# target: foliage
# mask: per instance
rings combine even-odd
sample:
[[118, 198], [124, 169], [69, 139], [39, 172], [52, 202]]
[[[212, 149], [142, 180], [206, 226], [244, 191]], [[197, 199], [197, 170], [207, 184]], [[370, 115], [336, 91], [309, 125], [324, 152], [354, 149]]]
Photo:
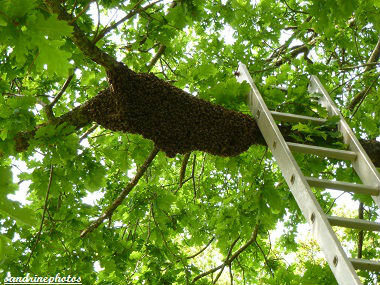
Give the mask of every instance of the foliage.
[[[377, 43], [380, 31], [379, 2], [375, 0], [329, 1], [325, 0], [283, 1], [212, 0], [144, 1], [0, 0], [0, 276], [1, 281], [6, 275], [23, 276], [28, 272], [41, 276], [70, 275], [81, 276], [83, 284], [192, 284], [212, 284], [214, 279], [219, 284], [337, 284], [323, 259], [314, 258], [312, 249], [298, 240], [298, 225], [305, 222], [267, 147], [255, 145], [239, 156], [224, 158], [198, 152], [167, 159], [160, 151], [117, 210], [91, 233], [84, 237], [79, 235], [111, 205], [139, 170], [154, 145], [138, 135], [110, 131], [92, 124], [75, 129], [67, 123], [55, 125], [55, 120], [91, 98], [107, 86], [105, 72], [75, 40], [78, 28], [101, 49], [137, 72], [150, 72], [197, 97], [249, 114], [245, 99], [249, 85], [237, 83], [233, 76], [239, 61], [246, 64], [269, 107], [277, 111], [326, 117], [324, 110], [307, 96], [308, 75], [315, 74], [319, 76], [359, 137], [369, 140], [379, 138], [380, 124], [379, 67], [365, 64]], [[355, 182], [359, 180], [344, 163], [299, 155], [298, 159], [305, 174]], [[336, 134], [333, 117], [324, 127], [305, 124], [289, 125], [294, 139], [308, 143], [345, 148]], [[363, 258], [379, 259], [379, 235], [364, 234]], [[347, 242], [349, 254], [356, 258], [358, 233], [350, 230], [340, 237]], [[329, 192], [316, 190], [316, 196], [324, 209], [328, 212], [335, 201]], [[59, 19], [49, 3], [59, 3], [73, 18], [72, 22]], [[377, 213], [372, 199], [359, 197], [365, 201], [365, 217], [376, 221]], [[26, 136], [33, 131], [26, 151], [18, 152], [15, 138]], [[344, 108], [361, 92], [368, 89], [363, 100], [351, 110]], [[376, 284], [380, 275], [360, 273], [365, 284]], [[13, 201], [18, 189], [26, 190], [27, 204]], [[248, 246], [228, 264], [223, 263], [248, 242]], [[198, 279], [199, 275], [222, 264], [219, 269]], [[281, 223], [284, 230], [273, 240], [274, 233]], [[298, 256], [287, 263], [284, 259], [293, 252]], [[86, 202], [91, 194], [98, 198], [91, 203]], [[161, 47], [164, 51], [156, 61], [155, 56]], [[111, 26], [126, 15], [121, 24]], [[257, 237], [252, 240], [257, 226]]]

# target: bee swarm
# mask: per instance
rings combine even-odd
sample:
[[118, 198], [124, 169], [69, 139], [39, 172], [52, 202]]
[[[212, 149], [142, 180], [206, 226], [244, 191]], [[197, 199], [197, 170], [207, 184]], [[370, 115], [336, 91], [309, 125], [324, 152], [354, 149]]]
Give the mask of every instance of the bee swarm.
[[107, 72], [110, 88], [102, 91], [87, 103], [84, 111], [85, 115], [105, 128], [115, 131], [120, 131], [140, 134], [145, 138], [152, 140], [158, 148], [164, 151], [168, 157], [173, 157], [178, 153], [183, 154], [193, 150], [198, 150], [221, 156], [235, 156], [247, 150], [250, 146], [262, 139], [255, 122], [251, 117], [222, 107], [190, 95], [182, 90], [171, 85], [151, 74], [142, 73], [138, 74], [121, 65]]

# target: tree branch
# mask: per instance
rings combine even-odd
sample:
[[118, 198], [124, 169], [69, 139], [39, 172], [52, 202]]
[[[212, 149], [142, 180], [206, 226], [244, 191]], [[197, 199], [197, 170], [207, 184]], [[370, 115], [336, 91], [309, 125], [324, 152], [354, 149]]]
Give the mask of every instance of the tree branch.
[[272, 271], [272, 269], [269, 264], [267, 257], [260, 245], [259, 245], [257, 241], [255, 243], [259, 249], [262, 254], [264, 258], [265, 263], [267, 266], [271, 275], [272, 275], [273, 278], [274, 276], [274, 275]]
[[360, 65], [354, 66], [353, 66], [346, 67], [339, 69], [343, 71], [344, 70], [350, 70], [364, 67], [373, 66], [380, 65], [380, 62], [375, 62], [371, 63], [368, 63]]
[[253, 243], [256, 241], [259, 227], [259, 224], [257, 224], [254, 229], [252, 233], [251, 238], [240, 248], [228, 259], [222, 264], [201, 274], [200, 274], [193, 279], [192, 282], [193, 283], [194, 283], [198, 280], [206, 276], [215, 272], [225, 266], [230, 264], [245, 250]]
[[284, 4], [285, 3], [289, 10], [290, 10], [295, 13], [310, 14], [308, 13], [303, 11], [297, 10], [294, 9], [289, 6], [286, 0], [283, 0]]
[[[371, 84], [364, 90], [357, 95], [361, 94], [360, 98], [361, 97], [354, 112], [352, 114], [350, 118], [352, 118], [356, 113], [360, 107], [364, 100], [367, 96], [372, 88], [377, 82], [380, 76], [380, 74], [378, 74]], [[355, 101], [355, 98], [354, 99]]]
[[39, 230], [36, 236], [36, 240], [32, 249], [31, 250], [30, 254], [26, 263], [25, 266], [27, 269], [29, 266], [29, 264], [33, 254], [40, 240], [41, 235], [45, 218], [45, 215], [47, 211], [48, 202], [49, 198], [50, 191], [53, 177], [53, 171], [54, 169], [52, 163], [50, 167], [50, 172], [48, 185], [47, 190], [45, 197], [44, 207], [40, 225]]
[[[360, 230], [358, 235], [357, 252], [358, 250], [357, 257], [359, 259], [363, 258], [362, 257], [362, 252], [364, 236], [364, 231], [362, 230]], [[358, 217], [359, 219], [363, 219], [364, 206], [362, 202], [360, 202], [359, 205], [358, 213]]]
[[185, 175], [188, 162], [189, 158], [191, 153], [189, 152], [190, 153], [186, 153], [183, 157], [182, 163], [180, 171], [179, 183], [179, 187], [176, 192], [183, 186], [183, 183]]
[[192, 255], [187, 257], [187, 259], [191, 259], [194, 258], [199, 255], [206, 250], [215, 239], [215, 237], [212, 237], [211, 239], [205, 247], [204, 247], [198, 252]]
[[79, 142], [79, 143], [81, 142], [91, 134], [98, 126], [98, 124], [95, 124], [90, 128], [80, 137]]
[[[364, 72], [367, 72], [373, 69], [376, 65], [372, 64], [375, 63], [379, 60], [380, 54], [380, 36], [379, 34], [379, 39], [366, 64], [367, 64], [366, 68], [365, 68]], [[367, 88], [366, 89], [362, 91], [355, 95], [353, 99], [348, 106], [349, 111], [350, 110], [353, 110], [357, 104], [359, 104], [366, 95], [369, 92], [366, 92]]]
[[277, 67], [287, 62], [291, 59], [296, 58], [299, 54], [306, 53], [306, 55], [309, 51], [309, 47], [312, 46], [314, 46], [317, 40], [318, 39], [314, 38], [308, 44], [304, 44], [296, 47], [293, 47], [293, 49], [290, 53], [288, 58], [285, 56], [278, 60], [274, 63], [274, 66]]
[[119, 65], [115, 58], [98, 48], [95, 44], [90, 41], [84, 33], [73, 20], [73, 16], [68, 13], [61, 5], [59, 0], [43, 0], [52, 13], [58, 14], [58, 19], [66, 21], [73, 27], [73, 32], [71, 38], [74, 44], [88, 57], [95, 62], [101, 65], [107, 69], [111, 69]]
[[[240, 239], [240, 234], [233, 242], [230, 247], [230, 248], [226, 257], [226, 260], [228, 260], [232, 252], [233, 248], [236, 244], [239, 239]], [[224, 265], [220, 270], [218, 273], [218, 274], [214, 280], [213, 283], [216, 284], [216, 283], [220, 277], [223, 272], [226, 265], [224, 262]], [[227, 264], [230, 265], [231, 265], [231, 263]]]
[[159, 151], [155, 146], [143, 164], [138, 170], [136, 174], [126, 187], [122, 191], [119, 195], [114, 201], [99, 218], [95, 221], [86, 229], [81, 232], [80, 237], [84, 237], [90, 233], [102, 224], [104, 220], [112, 216], [113, 213], [116, 209], [123, 201], [130, 192], [137, 184], [140, 179], [143, 175]]
[[92, 42], [95, 44], [96, 43], [101, 39], [108, 33], [124, 22], [131, 18], [137, 14], [148, 9], [152, 7], [163, 0], [159, 0], [151, 3], [145, 6], [138, 9], [136, 9], [141, 3], [144, 0], [139, 0], [128, 14], [118, 21], [114, 23], [108, 27], [103, 29], [93, 40]]
[[147, 65], [146, 67], [148, 72], [152, 69], [157, 62], [164, 53], [166, 49], [166, 46], [164, 44], [160, 44], [160, 45], [156, 54], [152, 59]]
[[82, 10], [69, 22], [69, 24], [73, 24], [81, 15], [87, 11], [90, 6], [90, 4], [95, 0], [90, 0]]
[[64, 93], [68, 87], [70, 83], [74, 77], [74, 71], [73, 73], [69, 75], [62, 88], [60, 91], [49, 105], [51, 109], [52, 108], [53, 108], [56, 103], [57, 103]]

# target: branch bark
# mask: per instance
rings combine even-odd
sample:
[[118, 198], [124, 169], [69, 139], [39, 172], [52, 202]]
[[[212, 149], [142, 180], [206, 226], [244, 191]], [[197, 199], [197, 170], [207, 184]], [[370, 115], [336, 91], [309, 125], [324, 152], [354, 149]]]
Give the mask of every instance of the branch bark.
[[102, 215], [87, 228], [81, 232], [80, 237], [82, 238], [86, 236], [102, 224], [105, 219], [110, 218], [119, 205], [123, 202], [126, 197], [137, 184], [140, 179], [144, 174], [149, 166], [152, 162], [156, 155], [158, 154], [159, 150], [155, 147], [151, 152], [143, 164], [138, 170], [136, 174], [126, 187], [122, 191], [119, 195], [110, 206], [106, 209]]

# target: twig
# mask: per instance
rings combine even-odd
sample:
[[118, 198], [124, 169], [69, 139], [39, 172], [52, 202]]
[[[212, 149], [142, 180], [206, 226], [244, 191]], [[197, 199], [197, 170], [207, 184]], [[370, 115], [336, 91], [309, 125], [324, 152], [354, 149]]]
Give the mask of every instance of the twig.
[[346, 67], [339, 69], [342, 70], [348, 70], [355, 69], [363, 67], [373, 66], [380, 65], [380, 62], [375, 62], [371, 63], [366, 63], [361, 65]]
[[354, 80], [357, 77], [363, 74], [364, 73], [366, 72], [364, 71], [362, 72], [361, 72], [357, 74], [356, 74], [352, 77], [346, 80], [346, 81], [339, 85], [335, 87], [329, 92], [329, 95], [333, 94], [333, 93], [341, 87], [345, 85], [349, 82]]
[[[232, 252], [233, 248], [236, 244], [239, 239], [240, 239], [240, 234], [233, 242], [231, 245], [226, 257], [226, 260], [228, 260]], [[214, 280], [213, 283], [216, 284], [216, 283], [220, 277], [223, 272], [226, 265], [225, 263], [224, 265], [218, 273], [218, 274]], [[232, 263], [227, 264], [229, 265]]]
[[164, 53], [166, 49], [166, 46], [164, 44], [160, 44], [160, 45], [156, 54], [152, 59], [146, 66], [147, 72], [149, 72], [157, 62]]
[[68, 87], [74, 76], [74, 71], [73, 73], [69, 75], [62, 88], [58, 94], [57, 94], [53, 100], [49, 105], [50, 108], [53, 108], [54, 106], [62, 96]]
[[336, 201], [338, 199], [343, 195], [348, 192], [342, 192], [341, 194], [334, 199], [329, 208], [326, 212], [327, 215], [329, 212], [330, 212]]
[[[157, 221], [154, 214], [154, 209], [152, 208], [151, 212], [153, 220], [160, 234], [165, 245], [165, 246], [170, 253], [173, 257], [178, 258], [178, 257], [172, 250], [169, 246], [169, 245], [166, 239], [164, 234], [161, 229], [158, 222]], [[179, 258], [180, 261], [183, 261], [181, 260], [183, 259]]]
[[289, 10], [293, 11], [291, 12], [306, 14], [310, 14], [308, 13], [303, 11], [297, 10], [294, 9], [290, 7], [286, 1], [287, 0], [283, 0], [284, 4], [285, 3]]
[[99, 125], [95, 123], [94, 126], [93, 126], [90, 128], [80, 137], [79, 142], [80, 143], [92, 133], [98, 126]]
[[195, 175], [196, 158], [196, 154], [193, 154], [193, 158], [192, 173], [191, 177], [192, 177], [193, 186], [194, 196], [193, 198], [195, 199], [197, 194], [196, 188]]
[[[352, 102], [354, 102], [355, 98], [359, 97], [360, 94], [360, 101], [359, 101], [357, 106], [355, 110], [352, 114], [350, 118], [351, 120], [356, 113], [360, 107], [362, 103], [363, 103], [365, 98], [366, 98], [369, 93], [369, 92], [371, 89], [375, 84], [379, 78], [380, 77], [380, 73], [373, 81], [370, 86], [368, 86], [365, 90], [361, 92], [357, 95]], [[350, 104], [349, 108], [351, 106]]]
[[254, 229], [251, 236], [250, 240], [249, 240], [240, 248], [227, 260], [222, 264], [216, 267], [198, 275], [192, 281], [192, 283], [194, 283], [198, 280], [206, 276], [215, 272], [220, 269], [224, 266], [230, 264], [245, 250], [253, 243], [255, 242], [257, 237], [259, 226], [259, 224], [257, 224]]
[[236, 260], [238, 264], [241, 269], [243, 277], [243, 284], [246, 285], [245, 271], [243, 266], [241, 264], [238, 257], [237, 259], [236, 257]]
[[232, 264], [229, 264], [228, 268], [229, 267], [230, 280], [230, 284], [233, 285], [233, 279], [232, 268]]
[[[357, 249], [358, 253], [357, 254], [357, 258], [360, 259], [362, 258], [362, 251], [364, 236], [364, 231], [362, 230], [360, 230], [358, 236], [358, 242]], [[358, 217], [359, 219], [363, 219], [364, 206], [362, 202], [360, 202], [359, 205], [358, 213]]]
[[201, 249], [201, 250], [194, 254], [185, 258], [190, 259], [194, 258], [199, 255], [206, 250], [215, 239], [215, 237], [212, 237], [211, 239], [206, 246]]
[[354, 31], [354, 36], [353, 34], [354, 42], [356, 50], [357, 53], [360, 58], [361, 61], [363, 61], [363, 59], [359, 51], [358, 45], [357, 42], [356, 31]]
[[98, 0], [95, 0], [95, 1], [97, 8], [97, 26], [95, 31], [93, 41], [97, 36], [99, 31], [100, 25], [100, 10]]
[[[114, 57], [107, 53], [103, 51], [90, 41], [83, 31], [82, 31], [75, 22], [70, 25], [73, 26], [73, 33], [71, 34], [71, 38], [74, 44], [89, 58], [95, 62], [101, 65], [107, 69], [111, 69], [120, 64]], [[57, 0], [44, 0], [45, 3], [52, 12], [58, 15], [58, 19], [66, 21], [69, 23], [74, 19], [61, 5], [61, 1]]]
[[272, 269], [269, 264], [267, 257], [260, 245], [259, 245], [257, 241], [255, 241], [255, 243], [259, 249], [262, 254], [264, 258], [265, 263], [267, 266], [271, 275], [273, 276], [271, 277], [274, 277], [274, 273], [273, 275]]
[[53, 171], [54, 169], [52, 163], [50, 167], [50, 172], [48, 185], [47, 190], [45, 197], [44, 207], [40, 225], [39, 230], [36, 236], [36, 240], [34, 245], [32, 249], [31, 250], [30, 254], [25, 266], [27, 268], [29, 268], [29, 264], [33, 254], [40, 240], [41, 234], [42, 233], [45, 216], [47, 209], [50, 191], [52, 183], [53, 175]]
[[102, 215], [87, 228], [81, 232], [80, 237], [84, 237], [102, 224], [104, 220], [112, 216], [113, 213], [116, 209], [123, 201], [130, 192], [137, 184], [139, 180], [143, 175], [159, 151], [158, 147], [154, 147], [154, 148], [149, 155], [143, 164], [138, 170], [136, 174], [126, 187], [122, 191], [119, 195], [113, 202], [105, 211]]
[[81, 16], [81, 15], [87, 11], [90, 5], [94, 0], [90, 0], [82, 10], [69, 22], [67, 23], [72, 24]]
[[148, 9], [152, 7], [163, 0], [159, 0], [150, 4], [139, 9], [135, 9], [143, 2], [143, 0], [139, 0], [141, 1], [138, 1], [129, 13], [121, 19], [108, 27], [103, 29], [94, 39], [92, 42], [95, 44], [96, 43], [101, 39], [108, 33], [124, 22], [131, 18], [137, 14]]
[[179, 188], [174, 192], [176, 192], [183, 186], [184, 182], [183, 182], [185, 175], [188, 162], [189, 158], [191, 153], [189, 152], [190, 153], [186, 153], [183, 157], [180, 173], [179, 182]]
[[151, 218], [153, 215], [153, 203], [150, 203], [150, 207], [149, 211], [148, 222], [147, 237], [145, 243], [145, 245], [147, 245], [151, 235]]
[[[367, 62], [367, 64], [369, 64], [374, 63], [378, 61], [380, 56], [380, 34], [379, 37], [378, 41]], [[348, 106], [349, 111], [354, 109], [356, 105], [360, 103], [362, 98], [366, 96], [365, 93], [365, 91], [361, 91], [356, 95]], [[364, 71], [365, 72], [367, 72], [374, 68], [377, 65], [367, 65]]]

